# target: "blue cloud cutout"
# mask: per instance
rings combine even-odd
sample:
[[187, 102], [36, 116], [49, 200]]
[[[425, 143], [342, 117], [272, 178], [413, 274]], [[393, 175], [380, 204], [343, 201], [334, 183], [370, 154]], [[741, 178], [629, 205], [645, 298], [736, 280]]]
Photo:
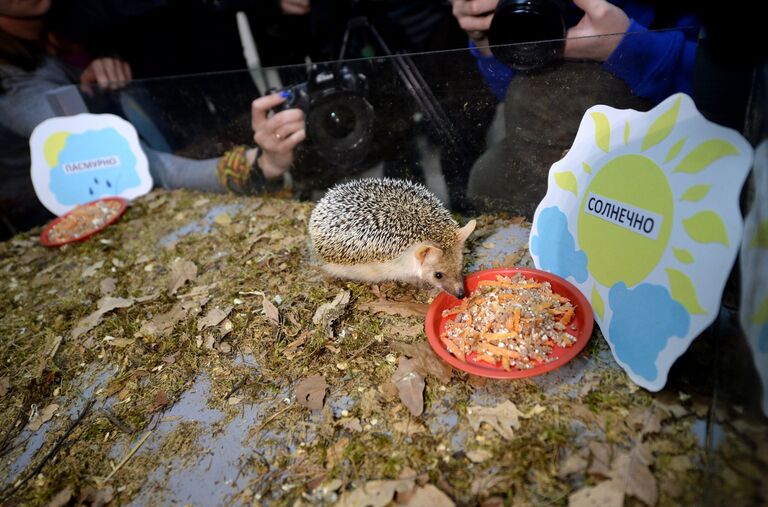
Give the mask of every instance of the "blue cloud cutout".
[[613, 312], [609, 330], [609, 334], [616, 356], [636, 374], [650, 381], [656, 380], [658, 373], [655, 363], [660, 351], [665, 348], [671, 336], [683, 337], [688, 331], [690, 324], [690, 315], [680, 303], [672, 299], [667, 288], [659, 285], [641, 284], [632, 289], [628, 289], [623, 281], [609, 288], [609, 305]]
[[758, 343], [758, 347], [760, 352], [764, 353], [768, 353], [768, 322], [762, 326], [759, 334]]
[[[74, 205], [92, 201], [103, 196], [120, 195], [127, 189], [139, 186], [141, 182], [136, 166], [137, 160], [126, 139], [113, 128], [87, 131], [79, 134], [71, 134], [59, 154], [58, 163], [51, 171], [50, 189], [60, 203], [67, 205]], [[107, 160], [113, 163], [96, 168], [90, 167], [74, 171], [65, 169], [72, 166], [83, 167], [98, 160]]]
[[551, 207], [543, 210], [539, 215], [537, 220], [538, 234], [531, 239], [530, 248], [531, 253], [539, 257], [539, 265], [542, 269], [558, 275], [564, 278], [571, 276], [578, 282], [585, 282], [588, 276], [586, 252], [575, 249], [575, 240], [568, 230], [567, 216], [555, 207]]

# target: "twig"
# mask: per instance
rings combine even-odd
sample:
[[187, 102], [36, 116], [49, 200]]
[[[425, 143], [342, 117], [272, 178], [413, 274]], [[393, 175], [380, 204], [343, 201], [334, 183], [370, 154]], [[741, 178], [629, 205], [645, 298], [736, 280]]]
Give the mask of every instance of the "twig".
[[29, 480], [37, 475], [46, 463], [59, 452], [65, 441], [84, 418], [90, 410], [95, 402], [95, 399], [90, 398], [83, 409], [76, 419], [72, 422], [64, 433], [57, 441], [51, 450], [45, 455], [34, 469], [22, 479], [16, 482], [14, 486], [4, 491], [2, 501], [6, 500], [17, 491]]
[[135, 429], [130, 425], [124, 422], [115, 415], [108, 407], [103, 407], [99, 409], [102, 414], [115, 426], [120, 430], [129, 435], [134, 433]]
[[273, 414], [264, 420], [260, 426], [253, 432], [258, 433], [263, 429], [271, 422], [276, 418], [291, 409], [297, 405], [289, 405], [278, 411]]
[[224, 397], [224, 400], [227, 400], [241, 388], [249, 379], [250, 381], [250, 375], [246, 375], [246, 376], [236, 383]]
[[364, 351], [366, 350], [374, 344], [378, 340], [374, 339], [372, 339], [366, 344], [361, 347], [356, 351], [349, 357], [345, 360], [349, 361], [347, 362], [351, 361]]
[[127, 463], [130, 459], [138, 450], [152, 433], [152, 430], [149, 430], [131, 450], [110, 473], [107, 477], [100, 481], [103, 484], [110, 480], [115, 473]]

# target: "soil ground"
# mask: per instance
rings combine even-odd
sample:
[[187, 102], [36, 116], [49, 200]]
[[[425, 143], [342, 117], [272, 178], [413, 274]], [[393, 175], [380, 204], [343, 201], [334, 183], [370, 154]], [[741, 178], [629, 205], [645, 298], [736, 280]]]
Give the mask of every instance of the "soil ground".
[[[5, 505], [391, 505], [730, 505], [768, 504], [768, 424], [757, 408], [758, 386], [747, 350], [728, 309], [676, 364], [664, 391], [651, 393], [635, 386], [617, 364], [597, 328], [585, 350], [569, 364], [549, 374], [515, 381], [488, 380], [451, 369], [431, 351], [424, 334], [424, 312], [436, 291], [389, 283], [375, 285], [325, 279], [308, 258], [305, 230], [312, 204], [277, 198], [251, 198], [156, 191], [134, 202], [120, 220], [89, 241], [51, 249], [39, 245], [39, 229], [0, 244], [0, 455], [1, 498]], [[467, 246], [467, 270], [493, 266], [529, 265], [526, 222], [517, 217], [485, 215]]]

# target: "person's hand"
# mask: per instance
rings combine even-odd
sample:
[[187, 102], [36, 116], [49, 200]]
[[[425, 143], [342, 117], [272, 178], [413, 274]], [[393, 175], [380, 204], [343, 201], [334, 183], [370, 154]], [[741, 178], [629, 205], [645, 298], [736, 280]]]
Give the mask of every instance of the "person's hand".
[[306, 138], [304, 118], [304, 112], [297, 108], [285, 110], [269, 116], [269, 111], [286, 100], [278, 93], [274, 93], [260, 98], [253, 101], [251, 110], [252, 126], [254, 133], [254, 140], [261, 149], [262, 154], [258, 161], [259, 166], [266, 178], [274, 178], [281, 175], [290, 169], [294, 156], [293, 149]]
[[102, 89], [116, 89], [124, 86], [127, 82], [132, 80], [132, 72], [129, 64], [117, 58], [104, 57], [93, 60], [83, 72], [80, 77], [81, 84], [88, 85], [96, 83]]
[[310, 0], [280, 0], [280, 6], [284, 14], [293, 15], [307, 15], [310, 11]]
[[452, 11], [454, 16], [458, 21], [461, 28], [466, 32], [483, 54], [490, 54], [488, 48], [487, 33], [491, 23], [495, 9], [499, 0], [452, 0]]
[[[567, 30], [564, 54], [565, 58], [605, 61], [617, 47], [630, 24], [629, 18], [624, 11], [605, 0], [574, 0], [574, 4], [585, 12], [578, 24]], [[605, 36], [605, 34], [620, 34], [612, 36]]]

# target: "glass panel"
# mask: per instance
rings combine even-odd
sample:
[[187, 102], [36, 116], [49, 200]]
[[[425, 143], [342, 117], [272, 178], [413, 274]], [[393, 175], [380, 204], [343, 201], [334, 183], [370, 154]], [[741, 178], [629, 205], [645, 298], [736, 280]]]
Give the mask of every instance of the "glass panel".
[[[377, 51], [384, 56], [320, 63], [310, 68], [304, 65], [134, 81], [116, 90], [84, 89], [82, 95], [89, 112], [112, 112], [128, 118], [138, 129], [149, 150], [195, 159], [215, 158], [237, 144], [253, 144], [249, 104], [269, 86], [292, 93], [296, 105], [306, 111], [308, 139], [297, 148], [292, 173], [296, 198], [313, 200], [334, 183], [350, 177], [374, 175], [408, 178], [427, 183], [454, 211], [500, 211], [532, 217], [536, 205], [545, 193], [547, 169], [569, 149], [584, 111], [595, 103], [644, 111], [675, 91], [691, 92], [692, 70], [687, 59], [661, 70], [629, 51], [606, 63], [555, 60], [545, 67], [522, 71], [463, 50], [389, 56], [380, 44]], [[684, 31], [626, 34], [621, 43], [634, 50], [659, 43], [656, 38], [684, 41], [692, 35]], [[494, 47], [495, 54], [546, 54], [559, 41]], [[376, 32], [368, 32], [369, 42], [347, 54], [371, 52], [366, 47], [377, 44]], [[174, 185], [184, 185], [184, 177], [175, 178]]]

